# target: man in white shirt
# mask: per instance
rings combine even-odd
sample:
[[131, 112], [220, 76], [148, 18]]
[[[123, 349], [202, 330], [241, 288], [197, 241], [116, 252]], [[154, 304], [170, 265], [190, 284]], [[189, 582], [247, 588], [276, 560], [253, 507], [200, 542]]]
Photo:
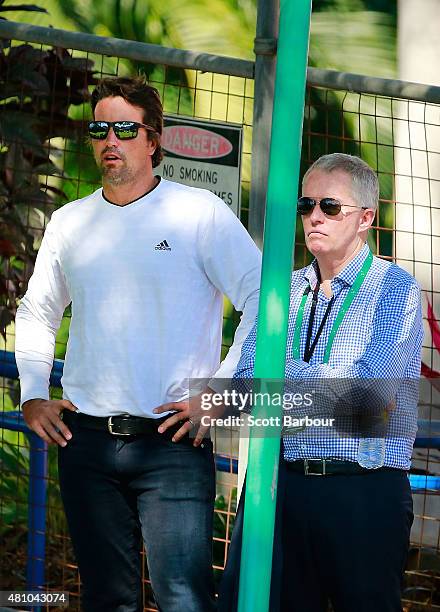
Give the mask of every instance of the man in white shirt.
[[[49, 443], [58, 443], [60, 487], [83, 585], [82, 600], [84, 612], [139, 612], [142, 608], [140, 557], [140, 533], [147, 552], [149, 573], [159, 609], [169, 612], [209, 612], [215, 605], [212, 572], [212, 525], [215, 476], [212, 445], [199, 426], [202, 412], [197, 402], [188, 403], [188, 379], [230, 378], [235, 370], [243, 341], [249, 331], [257, 310], [261, 255], [243, 227], [224, 202], [208, 191], [187, 187], [154, 176], [153, 169], [161, 162], [162, 105], [157, 91], [140, 78], [115, 78], [102, 80], [91, 96], [94, 119], [88, 126], [95, 159], [102, 173], [103, 188], [56, 211], [48, 224], [27, 291], [19, 307], [16, 320], [16, 358], [20, 373], [22, 413], [29, 427]], [[48, 388], [57, 330], [67, 304], [72, 303], [72, 316], [63, 377], [63, 400], [49, 400]], [[220, 364], [223, 293], [243, 315], [227, 358]], [[163, 417], [164, 406], [173, 409]], [[187, 436], [192, 428], [196, 438]]]

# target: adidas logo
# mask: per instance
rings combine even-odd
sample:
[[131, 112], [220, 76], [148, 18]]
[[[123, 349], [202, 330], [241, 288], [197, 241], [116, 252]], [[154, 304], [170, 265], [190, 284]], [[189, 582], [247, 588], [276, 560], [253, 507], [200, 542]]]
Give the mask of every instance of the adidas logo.
[[171, 248], [166, 240], [164, 240], [155, 246], [155, 250], [162, 250], [171, 251]]

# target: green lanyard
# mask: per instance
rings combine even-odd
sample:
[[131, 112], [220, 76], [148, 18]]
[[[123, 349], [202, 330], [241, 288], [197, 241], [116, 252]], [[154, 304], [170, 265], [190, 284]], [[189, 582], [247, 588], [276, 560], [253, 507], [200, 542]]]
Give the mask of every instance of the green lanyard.
[[[373, 259], [373, 255], [370, 251], [362, 267], [359, 271], [336, 317], [331, 329], [324, 356], [322, 363], [328, 363], [332, 346], [334, 339], [343, 319], [359, 290], [371, 266]], [[310, 288], [308, 286], [303, 294], [296, 319], [292, 350], [294, 359], [300, 359], [300, 347], [301, 331], [304, 314], [304, 310]]]

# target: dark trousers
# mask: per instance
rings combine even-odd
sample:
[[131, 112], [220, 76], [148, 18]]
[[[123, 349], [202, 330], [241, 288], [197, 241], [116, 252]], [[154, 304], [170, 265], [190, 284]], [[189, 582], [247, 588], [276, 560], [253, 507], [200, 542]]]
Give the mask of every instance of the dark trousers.
[[400, 612], [402, 579], [408, 550], [410, 530], [413, 520], [411, 491], [408, 478], [404, 472], [396, 470], [354, 475], [305, 476], [287, 471], [285, 496], [283, 507], [283, 567], [281, 595], [281, 612], [326, 612], [329, 599], [335, 612]]
[[158, 607], [164, 612], [210, 612], [215, 609], [214, 586], [212, 570], [213, 505], [215, 493], [215, 472], [211, 441], [204, 440], [203, 447], [194, 448], [190, 441], [175, 443], [156, 433], [131, 437], [115, 437], [106, 432], [83, 429], [69, 423], [74, 438], [63, 448], [59, 448], [59, 472], [61, 493], [82, 582], [82, 604], [84, 612], [138, 612], [142, 610], [140, 539], [142, 535], [146, 551], [150, 578]]
[[[282, 461], [280, 469], [271, 592], [271, 612], [327, 612], [329, 600], [335, 612], [401, 612], [401, 588], [409, 542], [410, 530], [413, 518], [410, 486], [405, 471], [377, 471], [367, 474], [320, 476], [306, 476], [286, 470]], [[234, 531], [224, 582], [221, 586], [219, 612], [233, 612], [237, 605], [241, 539], [240, 529]], [[243, 499], [241, 500], [237, 525], [242, 526]]]

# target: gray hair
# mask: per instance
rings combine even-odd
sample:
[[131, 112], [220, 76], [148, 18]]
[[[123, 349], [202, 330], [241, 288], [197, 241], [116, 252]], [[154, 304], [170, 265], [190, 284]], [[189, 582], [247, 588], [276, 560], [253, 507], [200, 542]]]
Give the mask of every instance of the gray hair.
[[361, 207], [370, 208], [376, 210], [378, 204], [379, 194], [379, 182], [376, 174], [366, 162], [356, 156], [340, 153], [330, 153], [332, 154], [323, 155], [310, 166], [303, 177], [303, 184], [310, 174], [315, 170], [323, 171], [328, 173], [338, 170], [346, 173], [351, 176], [353, 196], [355, 200]]

